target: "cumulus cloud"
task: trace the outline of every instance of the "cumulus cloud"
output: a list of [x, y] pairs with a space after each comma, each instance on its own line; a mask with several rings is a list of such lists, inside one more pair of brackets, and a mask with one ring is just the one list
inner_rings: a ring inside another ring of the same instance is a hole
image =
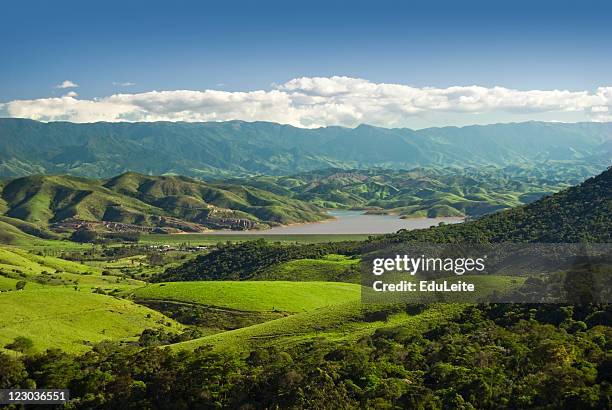
[[387, 127], [410, 126], [415, 124], [444, 125], [458, 118], [464, 123], [482, 123], [497, 118], [524, 120], [541, 119], [564, 121], [572, 119], [602, 121], [609, 121], [612, 104], [612, 87], [600, 87], [593, 91], [543, 90], [518, 90], [501, 87], [455, 86], [445, 88], [415, 87], [399, 84], [375, 83], [364, 79], [336, 76], [332, 77], [308, 77], [296, 78], [267, 90], [232, 92], [216, 90], [189, 90], [155, 91], [140, 93], [122, 93], [94, 99], [78, 99], [76, 94], [69, 93], [61, 97], [10, 101], [4, 105], [10, 116], [30, 118], [43, 121], [64, 120], [79, 122], [108, 121], [222, 121], [235, 119], [249, 121], [271, 121], [302, 127], [315, 127], [332, 125], [353, 126], [364, 123]]
[[64, 80], [63, 82], [55, 86], [55, 88], [62, 89], [73, 88], [77, 88], [78, 86], [79, 85], [69, 80]]

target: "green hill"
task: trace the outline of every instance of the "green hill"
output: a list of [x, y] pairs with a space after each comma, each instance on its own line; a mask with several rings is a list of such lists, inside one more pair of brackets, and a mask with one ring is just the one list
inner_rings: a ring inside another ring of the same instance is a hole
[[6, 346], [17, 337], [25, 337], [33, 341], [35, 350], [41, 351], [51, 348], [59, 348], [68, 352], [80, 352], [89, 350], [91, 345], [106, 340], [135, 340], [145, 328], [158, 329], [174, 332], [181, 330], [181, 325], [155, 311], [128, 301], [85, 291], [78, 291], [62, 288], [47, 288], [0, 293], [0, 347]]
[[[242, 280], [263, 279], [271, 277], [282, 279], [276, 275], [292, 275], [292, 271], [301, 276], [302, 272], [295, 272], [295, 261], [319, 259], [331, 254], [356, 254], [359, 248], [358, 244], [349, 242], [342, 242], [295, 244], [271, 243], [259, 238], [259, 240], [222, 244], [210, 252], [199, 255], [195, 258], [177, 267], [168, 268], [163, 272], [151, 278], [152, 282], [214, 280]], [[327, 258], [325, 265], [335, 265], [336, 281], [344, 277], [343, 273], [346, 268], [346, 261], [331, 261]], [[333, 271], [328, 275], [322, 275], [312, 271], [318, 269], [310, 262], [310, 270], [303, 273], [305, 277], [312, 278], [313, 274], [324, 280], [328, 280], [334, 277]], [[348, 278], [353, 275], [348, 271]], [[288, 262], [292, 265], [281, 265]], [[297, 266], [305, 267], [305, 263]]]
[[356, 300], [342, 303], [274, 320], [173, 345], [177, 349], [193, 349], [203, 346], [212, 346], [215, 350], [246, 351], [274, 346], [286, 348], [299, 343], [319, 338], [346, 343], [354, 343], [364, 336], [373, 335], [378, 329], [400, 326], [408, 326], [415, 335], [421, 333], [434, 326], [446, 323], [459, 315], [466, 306], [458, 304], [449, 304], [433, 305], [423, 311], [407, 311], [405, 306], [389, 305], [385, 306], [373, 305], [363, 305]]
[[246, 311], [274, 311], [294, 313], [307, 311], [360, 298], [360, 286], [355, 284], [327, 282], [296, 282], [274, 281], [209, 281], [195, 282], [177, 282], [154, 284], [131, 291], [136, 300], [165, 300], [197, 304], [219, 308]]
[[351, 300], [358, 300], [360, 296], [360, 287], [356, 284], [321, 282], [247, 281], [242, 282], [222, 281], [208, 282], [178, 282], [154, 284], [124, 292], [140, 304], [153, 308], [184, 324], [195, 326], [205, 334], [222, 332], [250, 326], [291, 315], [341, 303]]
[[577, 161], [606, 164], [611, 155], [609, 141], [612, 134], [611, 123], [587, 123], [569, 124], [532, 122], [481, 126], [432, 128], [415, 131], [410, 129], [389, 129], [363, 125], [353, 129], [338, 127], [304, 129], [273, 123], [236, 121], [201, 123], [160, 122], [148, 123], [103, 123], [79, 124], [64, 122], [43, 123], [30, 120], [5, 118], [0, 120], [0, 176], [18, 176], [45, 173], [66, 173], [97, 178], [113, 176], [130, 170], [152, 175], [175, 174], [192, 176], [258, 174], [286, 175], [331, 167], [350, 168], [367, 168], [375, 166], [390, 168], [411, 168], [421, 166], [468, 166], [526, 164], [538, 161]]
[[43, 256], [14, 247], [0, 247], [0, 291], [14, 290], [18, 281], [26, 282], [26, 289], [46, 287], [67, 287], [72, 289], [76, 286], [80, 290], [88, 291], [99, 288], [108, 292], [141, 286], [143, 282], [132, 279], [119, 278], [108, 275], [102, 275], [101, 269], [50, 256]]
[[210, 184], [184, 177], [167, 176], [155, 177], [132, 173], [126, 173], [109, 180], [95, 180], [69, 176], [30, 176], [7, 181], [1, 186], [0, 199], [1, 209], [4, 216], [0, 217], [0, 223], [9, 223], [17, 229], [8, 228], [4, 242], [16, 241], [23, 231], [35, 236], [54, 237], [46, 228], [51, 227], [57, 230], [73, 230], [81, 226], [111, 230], [139, 230], [134, 226], [152, 229], [157, 227], [172, 231], [197, 231], [213, 228], [247, 229], [300, 222], [318, 221], [327, 217], [319, 207], [293, 199], [285, 198], [260, 189], [226, 184]]

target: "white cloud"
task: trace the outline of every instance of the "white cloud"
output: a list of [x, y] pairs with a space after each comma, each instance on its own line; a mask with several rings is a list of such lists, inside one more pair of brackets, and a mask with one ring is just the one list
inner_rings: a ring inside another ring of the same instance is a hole
[[327, 78], [319, 77], [306, 77], [293, 79], [281, 85], [275, 85], [269, 90], [234, 92], [215, 90], [196, 91], [192, 90], [154, 91], [134, 94], [124, 93], [93, 99], [76, 99], [77, 95], [69, 93], [62, 97], [11, 101], [5, 104], [8, 115], [45, 121], [64, 120], [79, 122], [106, 121], [220, 121], [237, 119], [248, 121], [271, 121], [303, 127], [314, 127], [332, 125], [354, 126], [364, 123], [387, 127], [444, 125], [494, 122], [499, 119], [523, 121], [533, 119], [543, 119], [551, 121], [569, 121], [584, 120], [609, 121], [612, 104], [612, 87], [601, 87], [593, 91], [543, 90], [518, 90], [501, 87], [455, 86], [446, 88], [416, 87], [399, 84], [374, 83], [364, 79], [336, 76]]
[[63, 82], [55, 86], [55, 88], [63, 89], [72, 88], [77, 88], [79, 85], [69, 80], [64, 80]]
[[131, 82], [113, 82], [112, 84], [116, 86], [127, 87], [133, 86], [136, 85], [135, 83]]
[[67, 97], [71, 97], [75, 98], [79, 95], [74, 91], [70, 91], [64, 95]]

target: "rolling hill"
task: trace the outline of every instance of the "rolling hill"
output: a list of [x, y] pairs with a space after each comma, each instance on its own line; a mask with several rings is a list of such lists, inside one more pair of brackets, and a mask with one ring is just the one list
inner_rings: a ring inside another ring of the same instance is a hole
[[79, 124], [64, 122], [43, 123], [30, 120], [0, 118], [0, 176], [19, 176], [46, 173], [62, 173], [99, 178], [113, 176], [130, 170], [148, 174], [159, 175], [168, 173], [192, 176], [262, 174], [285, 175], [326, 168], [366, 168], [377, 166], [388, 168], [412, 168], [420, 166], [468, 166], [525, 164], [546, 161], [575, 161], [606, 164], [610, 157], [612, 123], [585, 123], [571, 124], [531, 122], [481, 126], [433, 128], [420, 130], [381, 128], [363, 125], [353, 129], [338, 127], [306, 129], [266, 122], [249, 123], [240, 121], [202, 123], [102, 123]]
[[53, 237], [47, 228], [72, 230], [82, 226], [122, 231], [133, 230], [150, 231], [154, 228], [164, 228], [170, 231], [190, 231], [195, 232], [209, 228], [251, 229], [291, 223], [319, 221], [327, 217], [319, 207], [294, 199], [287, 198], [256, 188], [227, 184], [210, 184], [184, 177], [167, 176], [155, 177], [134, 173], [125, 173], [119, 176], [105, 180], [95, 180], [69, 176], [29, 176], [6, 181], [0, 187], [0, 222], [11, 226], [4, 235], [7, 241], [16, 240], [25, 231], [31, 235]]
[[600, 172], [606, 168], [590, 164], [546, 163], [527, 166], [509, 166], [502, 168], [491, 166], [473, 167], [417, 168], [409, 170], [394, 170], [377, 168], [360, 170], [329, 169], [282, 177], [267, 176], [229, 179], [227, 182], [255, 187], [312, 203], [327, 208], [356, 208], [367, 209], [371, 212], [383, 211], [406, 217], [480, 216], [500, 210], [532, 202], [543, 196], [562, 190]]
[[69, 288], [51, 287], [52, 288], [4, 292], [0, 293], [0, 347], [4, 347], [18, 337], [26, 337], [32, 340], [34, 350], [43, 351], [49, 348], [59, 348], [68, 352], [83, 352], [89, 350], [93, 344], [106, 340], [135, 340], [144, 329], [162, 329], [173, 332], [179, 332], [183, 326], [153, 310], [128, 301], [84, 291], [75, 291]]

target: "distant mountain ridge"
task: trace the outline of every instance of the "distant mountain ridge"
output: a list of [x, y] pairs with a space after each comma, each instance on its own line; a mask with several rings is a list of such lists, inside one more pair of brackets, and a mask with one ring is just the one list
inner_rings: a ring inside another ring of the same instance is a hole
[[612, 123], [579, 123], [573, 124], [533, 122], [480, 126], [433, 128], [418, 130], [381, 128], [365, 125], [352, 129], [340, 127], [305, 129], [275, 123], [234, 121], [201, 123], [165, 122], [139, 123], [100, 123], [81, 124], [62, 122], [43, 123], [31, 120], [3, 118], [0, 122], [0, 177], [63, 173], [87, 177], [104, 178], [130, 171], [156, 175], [175, 174], [194, 176], [229, 176], [258, 174], [285, 175], [327, 168], [367, 168], [376, 166], [396, 169], [423, 166], [470, 166], [492, 165], [501, 166], [548, 161], [579, 161], [606, 164], [612, 156]]

